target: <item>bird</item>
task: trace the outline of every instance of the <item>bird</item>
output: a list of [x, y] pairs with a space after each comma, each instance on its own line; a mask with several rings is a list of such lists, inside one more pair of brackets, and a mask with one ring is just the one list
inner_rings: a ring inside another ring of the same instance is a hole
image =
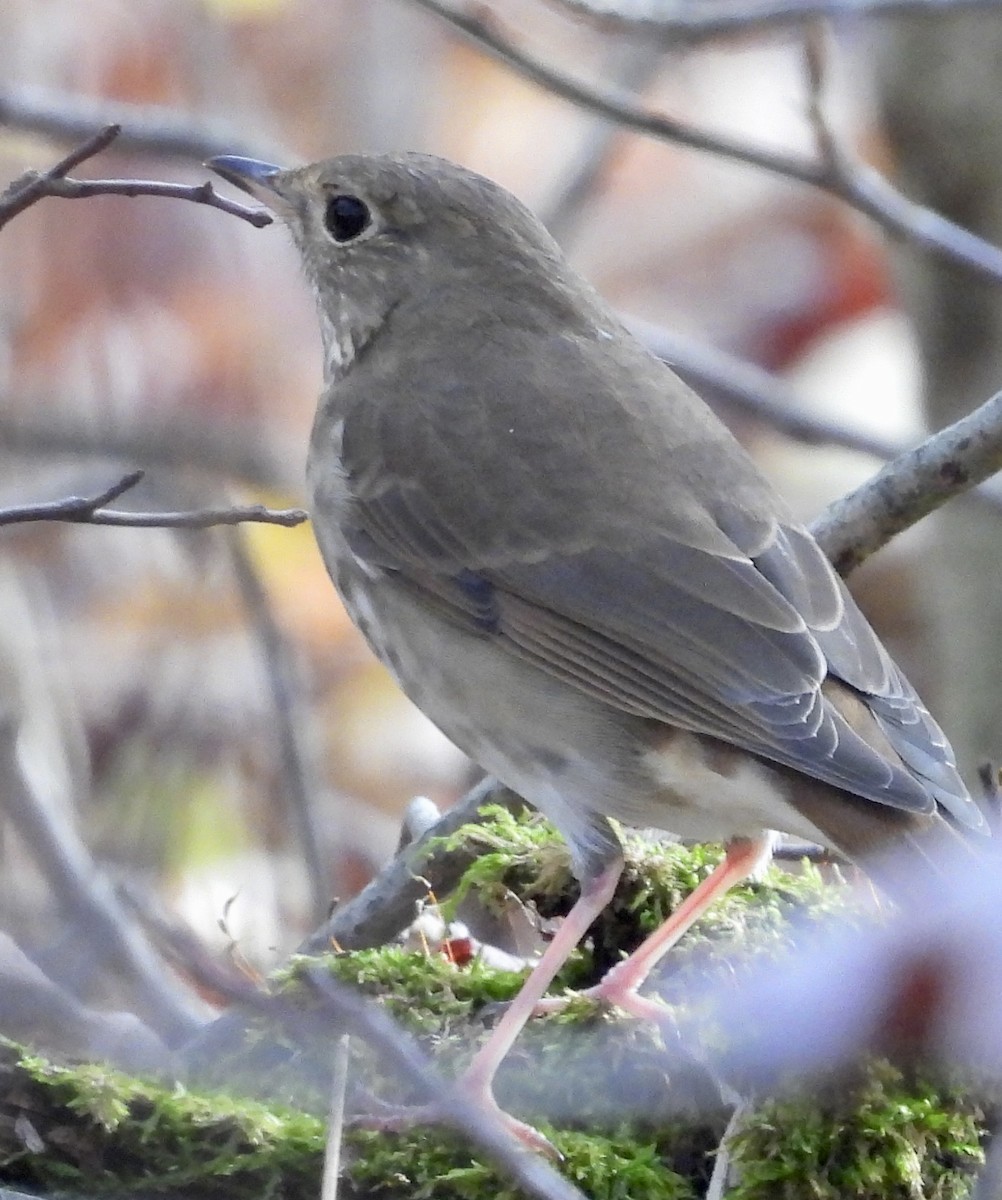
[[[615, 822], [663, 830], [685, 841], [725, 843], [724, 859], [662, 926], [589, 991], [639, 1016], [658, 1016], [658, 1002], [638, 992], [651, 970], [715, 899], [768, 862], [778, 832], [817, 843], [858, 864], [894, 847], [933, 872], [938, 835], [977, 839], [986, 820], [959, 775], [950, 742], [879, 640], [821, 549], [731, 433], [694, 391], [635, 339], [597, 291], [576, 273], [541, 223], [510, 191], [472, 171], [435, 156], [411, 153], [343, 156], [289, 169], [238, 156], [218, 156], [207, 165], [268, 207], [290, 232], [317, 303], [325, 372], [306, 464], [313, 526], [325, 564], [349, 614], [409, 697], [464, 752], [550, 818], [568, 845], [580, 895], [460, 1082], [471, 1099], [499, 1112], [491, 1090], [495, 1073], [566, 959], [610, 900], [624, 864]], [[541, 1142], [512, 1120], [530, 1146]]]

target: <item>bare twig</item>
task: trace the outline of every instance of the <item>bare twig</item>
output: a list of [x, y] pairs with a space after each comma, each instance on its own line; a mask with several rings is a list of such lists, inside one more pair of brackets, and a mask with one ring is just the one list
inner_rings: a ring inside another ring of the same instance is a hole
[[348, 1072], [350, 1063], [350, 1035], [342, 1034], [336, 1040], [333, 1060], [331, 1097], [320, 1200], [337, 1200], [339, 1189], [339, 1179], [344, 1127]]
[[[51, 182], [43, 191], [43, 196], [64, 199], [87, 198], [100, 195], [113, 195], [129, 197], [148, 196], [179, 199], [214, 208], [238, 217], [259, 228], [273, 224], [273, 217], [263, 208], [251, 208], [218, 194], [209, 180], [193, 185], [162, 181], [131, 179], [80, 180], [65, 178]], [[4, 222], [0, 213], [0, 228]]]
[[739, 1129], [751, 1106], [745, 1101], [740, 1101], [733, 1110], [722, 1136], [716, 1152], [712, 1174], [703, 1200], [724, 1200], [731, 1183], [732, 1164], [730, 1144], [733, 1136]]
[[143, 470], [136, 470], [128, 473], [104, 490], [89, 498], [67, 497], [54, 501], [40, 502], [36, 504], [6, 507], [0, 510], [0, 525], [45, 520], [86, 521], [97, 511], [138, 484], [144, 476]]
[[811, 526], [813, 534], [838, 571], [844, 576], [887, 542], [949, 499], [970, 489], [1002, 468], [1002, 391], [973, 412], [906, 453], [898, 456], [859, 488], [829, 506]]
[[62, 142], [78, 142], [113, 124], [122, 129], [116, 143], [119, 150], [200, 162], [209, 157], [224, 154], [240, 154], [272, 161], [285, 162], [288, 156], [281, 147], [251, 143], [236, 129], [225, 123], [187, 116], [170, 108], [105, 100], [38, 87], [21, 87], [0, 92], [0, 125], [29, 131]]
[[230, 538], [231, 557], [237, 582], [253, 634], [261, 650], [271, 700], [281, 766], [280, 781], [298, 833], [310, 887], [310, 911], [312, 920], [319, 921], [329, 911], [331, 900], [331, 879], [321, 850], [322, 842], [317, 820], [320, 785], [315, 750], [307, 742], [311, 724], [292, 654], [273, 611], [263, 583], [251, 560], [238, 530]]
[[859, 164], [844, 173], [824, 161], [749, 146], [744, 140], [711, 134], [637, 105], [633, 98], [598, 84], [584, 84], [515, 45], [502, 34], [496, 22], [486, 19], [481, 8], [460, 9], [445, 0], [408, 0], [440, 17], [473, 41], [479, 47], [547, 91], [636, 132], [755, 167], [829, 193], [870, 218], [884, 230], [995, 282], [1002, 282], [1002, 249], [903, 196], [876, 172]]
[[689, 44], [710, 38], [767, 29], [815, 18], [839, 19], [896, 15], [934, 16], [960, 11], [998, 8], [999, 0], [733, 0], [725, 6], [716, 0], [688, 0], [684, 5], [653, 0], [643, 4], [633, 0], [627, 5], [620, 0], [552, 0], [577, 16], [587, 19], [601, 28], [639, 35], [663, 46]]
[[0, 227], [46, 194], [46, 188], [54, 185], [68, 174], [70, 170], [107, 148], [120, 132], [120, 126], [110, 123], [89, 136], [67, 155], [43, 173], [31, 172], [13, 181], [0, 196]]
[[298, 508], [274, 510], [261, 504], [220, 508], [207, 508], [189, 511], [139, 512], [97, 509], [87, 518], [68, 518], [89, 524], [109, 526], [142, 528], [203, 529], [219, 526], [231, 526], [249, 522], [294, 527], [310, 519], [307, 511]]
[[25, 841], [63, 910], [74, 915], [76, 926], [88, 940], [95, 962], [112, 961], [131, 985], [144, 1020], [170, 1045], [190, 1036], [205, 1023], [197, 1001], [156, 958], [140, 931], [128, 918], [71, 824], [57, 819], [26, 778], [18, 759], [16, 728], [10, 719], [0, 721], [0, 796], [11, 824]]
[[827, 78], [829, 53], [828, 32], [823, 22], [818, 20], [810, 23], [804, 31], [803, 40], [804, 62], [807, 90], [807, 116], [814, 134], [819, 157], [829, 172], [838, 178], [851, 175], [851, 169], [847, 152], [843, 149], [829, 121], [824, 105], [824, 92]]
[[0, 198], [0, 228], [29, 207], [44, 198], [76, 199], [104, 195], [116, 195], [129, 197], [154, 196], [185, 200], [215, 208], [241, 218], [259, 228], [272, 224], [273, 217], [263, 208], [252, 208], [218, 195], [209, 181], [194, 185], [148, 180], [123, 179], [82, 180], [68, 178], [68, 172], [75, 166], [105, 149], [121, 134], [119, 125], [109, 125], [85, 141], [71, 153], [44, 172], [31, 171], [12, 183]]
[[136, 485], [143, 477], [144, 471], [132, 471], [105, 490], [92, 497], [68, 497], [53, 501], [0, 508], [0, 526], [41, 521], [53, 521], [124, 527], [151, 528], [202, 529], [217, 526], [230, 526], [248, 522], [274, 524], [286, 527], [296, 526], [309, 519], [309, 514], [301, 509], [273, 510], [261, 505], [208, 508], [183, 512], [134, 512], [106, 509], [105, 505]]
[[309, 967], [303, 974], [323, 1006], [347, 1024], [351, 1032], [363, 1038], [381, 1054], [407, 1084], [422, 1093], [449, 1125], [466, 1136], [500, 1168], [531, 1195], [542, 1200], [585, 1200], [583, 1194], [540, 1155], [526, 1152], [525, 1148], [494, 1114], [473, 1103], [453, 1085], [444, 1081], [414, 1039], [405, 1034], [384, 1012], [352, 989], [336, 982], [325, 967]]

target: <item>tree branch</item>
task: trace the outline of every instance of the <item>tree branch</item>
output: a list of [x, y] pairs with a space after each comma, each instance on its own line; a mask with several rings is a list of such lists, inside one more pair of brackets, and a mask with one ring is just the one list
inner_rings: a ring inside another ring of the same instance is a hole
[[156, 196], [184, 200], [219, 209], [247, 221], [258, 228], [272, 224], [272, 215], [262, 208], [252, 208], [218, 195], [209, 181], [194, 185], [148, 180], [126, 179], [78, 180], [66, 177], [70, 169], [108, 147], [120, 134], [120, 126], [110, 125], [89, 138], [68, 155], [44, 172], [30, 171], [9, 185], [0, 198], [0, 230], [16, 216], [45, 197], [69, 199], [87, 198], [98, 195], [141, 196]]
[[490, 55], [549, 92], [634, 131], [664, 141], [704, 151], [732, 161], [749, 165], [831, 194], [868, 217], [888, 233], [910, 241], [943, 258], [959, 264], [997, 283], [1002, 281], [1002, 249], [904, 197], [874, 170], [859, 165], [839, 170], [824, 161], [752, 147], [742, 140], [707, 133], [683, 122], [649, 111], [621, 92], [598, 84], [584, 84], [514, 45], [480, 9], [460, 10], [444, 0], [409, 0], [450, 24]]
[[110, 124], [87, 137], [73, 150], [43, 173], [31, 171], [11, 182], [0, 196], [0, 227], [45, 195], [45, 189], [64, 177], [73, 168], [107, 148], [120, 132], [120, 126]]
[[251, 630], [260, 651], [274, 716], [273, 731], [277, 743], [282, 797], [297, 831], [309, 885], [311, 922], [321, 920], [330, 910], [332, 890], [330, 864], [323, 852], [323, 843], [318, 816], [322, 794], [314, 729], [295, 659], [272, 608], [265, 586], [256, 569], [239, 531], [234, 531], [228, 538], [234, 574]]
[[816, 18], [838, 19], [906, 15], [929, 17], [961, 11], [999, 8], [999, 0], [732, 0], [726, 6], [715, 0], [689, 0], [684, 6], [649, 0], [644, 6], [634, 0], [628, 4], [615, 0], [552, 0], [576, 16], [587, 20], [602, 29], [638, 35], [666, 47], [690, 44], [716, 37], [760, 31]]
[[199, 161], [221, 154], [239, 154], [271, 161], [284, 161], [290, 156], [280, 147], [250, 143], [230, 124], [187, 116], [167, 107], [102, 100], [40, 87], [23, 87], [0, 92], [0, 125], [25, 130], [62, 142], [77, 142], [94, 135], [112, 124], [122, 129], [116, 145], [123, 152], [153, 154], [161, 157]]
[[129, 473], [108, 488], [92, 497], [68, 497], [52, 501], [0, 508], [0, 526], [40, 521], [55, 521], [125, 527], [151, 528], [200, 529], [223, 525], [229, 526], [247, 522], [265, 523], [289, 527], [297, 526], [309, 519], [309, 514], [300, 508], [273, 510], [261, 505], [208, 508], [190, 511], [140, 512], [106, 509], [105, 505], [136, 485], [145, 476], [142, 470]]
[[128, 918], [79, 837], [67, 822], [56, 818], [25, 777], [17, 754], [17, 731], [11, 719], [0, 719], [0, 796], [6, 816], [27, 845], [64, 912], [74, 916], [77, 929], [88, 941], [94, 960], [119, 969], [130, 984], [145, 1020], [169, 1044], [174, 1044], [203, 1027], [205, 1020], [200, 1004], [159, 961], [140, 930]]
[[427, 898], [429, 891], [442, 896], [449, 894], [476, 856], [468, 849], [446, 850], [441, 843], [464, 825], [482, 823], [481, 809], [490, 805], [501, 805], [514, 811], [521, 810], [525, 803], [519, 796], [490, 777], [480, 783], [415, 841], [394, 857], [362, 891], [337, 909], [323, 926], [308, 937], [299, 947], [299, 953], [324, 953], [333, 945], [348, 950], [381, 945], [390, 940], [414, 920], [420, 903]]
[[898, 534], [950, 499], [961, 494], [1002, 469], [1002, 391], [974, 411], [915, 448], [895, 458], [859, 488], [827, 507], [810, 529], [841, 575], [847, 574]]

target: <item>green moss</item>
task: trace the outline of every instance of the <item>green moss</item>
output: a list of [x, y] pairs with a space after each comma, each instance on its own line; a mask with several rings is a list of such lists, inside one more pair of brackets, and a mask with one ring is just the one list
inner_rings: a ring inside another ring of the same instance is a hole
[[224, 1197], [314, 1197], [319, 1184], [324, 1138], [323, 1124], [314, 1117], [217, 1094], [195, 1095], [181, 1085], [163, 1086], [134, 1079], [106, 1067], [59, 1065], [0, 1042], [0, 1073], [6, 1113], [29, 1122], [38, 1141], [5, 1134], [0, 1141], [0, 1177], [5, 1182], [31, 1187], [73, 1189], [88, 1194], [110, 1194], [142, 1188], [143, 1192], [169, 1194], [183, 1188], [186, 1196]]
[[[661, 991], [669, 1002], [683, 999], [688, 987], [690, 966], [704, 973], [712, 964], [731, 964], [735, 955], [781, 954], [790, 944], [790, 918], [795, 914], [822, 921], [837, 913], [840, 919], [857, 919], [864, 906], [851, 890], [839, 885], [841, 877], [834, 869], [826, 876], [808, 862], [792, 870], [772, 865], [760, 881], [746, 881], [716, 903], [665, 961], [669, 976], [676, 982]], [[593, 925], [586, 940], [555, 981], [554, 989], [587, 987], [655, 930], [716, 867], [724, 853], [719, 846], [684, 846], [655, 840], [630, 831], [621, 831], [626, 863], [614, 900]], [[565, 915], [578, 895], [566, 845], [546, 819], [527, 810], [519, 815], [495, 807], [487, 824], [461, 828], [445, 842], [453, 849], [473, 843], [482, 853], [465, 873], [454, 896], [449, 898], [447, 915], [451, 915], [460, 900], [473, 891], [480, 901], [500, 912], [507, 894], [513, 892], [547, 919]]]
[[465, 825], [444, 841], [444, 847], [450, 851], [473, 847], [478, 856], [466, 871], [453, 894], [444, 901], [443, 912], [447, 919], [452, 919], [458, 906], [472, 891], [481, 903], [501, 913], [507, 892], [514, 891], [519, 895], [559, 896], [565, 894], [571, 878], [569, 849], [552, 825], [538, 813], [528, 809], [515, 813], [495, 804], [480, 810], [488, 819], [483, 824]]
[[981, 1143], [986, 1116], [973, 1100], [959, 1091], [935, 1087], [925, 1080], [906, 1077], [885, 1061], [870, 1064], [854, 1088], [828, 1102], [807, 1096], [769, 1101], [750, 1114], [730, 1143], [740, 1182], [729, 1194], [729, 1200], [938, 1200], [958, 1200], [969, 1195], [974, 1175], [984, 1159]]
[[[184, 1087], [158, 1087], [97, 1067], [65, 1068], [0, 1047], [0, 1093], [5, 1097], [0, 1128], [0, 1181], [26, 1186], [103, 1192], [184, 1193], [185, 1198], [316, 1196], [323, 1145], [323, 1120], [292, 1108], [323, 1110], [329, 1090], [324, 1066], [336, 1029], [310, 1045], [291, 1045], [255, 1018], [245, 1038], [252, 1080], [262, 1076], [288, 1104], [262, 1104]], [[593, 1200], [690, 1200], [703, 1195], [729, 1111], [708, 1071], [682, 1078], [658, 1028], [577, 998], [558, 1014], [529, 1022], [497, 1076], [496, 1095], [503, 1108], [545, 1130], [564, 1155], [563, 1171]], [[837, 1094], [764, 1098], [745, 1118], [729, 1145], [738, 1177], [728, 1200], [957, 1200], [968, 1193], [990, 1121], [963, 1088], [934, 1087], [877, 1062]], [[367, 992], [419, 1040], [445, 1074], [457, 1075], [495, 1022], [499, 1004], [516, 995], [524, 975], [491, 969], [479, 961], [458, 967], [441, 955], [386, 948], [293, 961], [271, 980], [273, 988], [306, 1007], [316, 1004], [316, 990], [302, 985], [304, 968], [324, 961], [335, 978]], [[667, 958], [657, 988], [671, 1006], [689, 1003], [694, 982], [756, 955], [779, 956], [791, 942], [791, 919], [856, 921], [865, 909], [854, 893], [807, 865], [793, 873], [776, 867], [715, 905]], [[403, 1135], [350, 1130], [344, 1142], [345, 1197], [516, 1200], [512, 1185], [472, 1155], [467, 1142], [441, 1129], [414, 1129]], [[557, 986], [588, 984], [658, 925], [718, 863], [720, 849], [656, 845], [633, 835], [625, 837], [627, 864], [619, 890]], [[482, 852], [460, 887], [501, 907], [510, 888], [547, 918], [564, 914], [577, 896], [565, 845], [545, 822], [499, 810], [490, 824], [454, 835], [468, 855], [470, 837]], [[409, 1099], [360, 1039], [352, 1038], [353, 1078], [391, 1102]], [[23, 1112], [45, 1149], [34, 1151], [11, 1132]]]
[[[345, 1170], [349, 1187], [373, 1197], [406, 1197], [411, 1200], [518, 1200], [525, 1195], [494, 1169], [470, 1158], [468, 1146], [457, 1138], [417, 1129], [403, 1135], [351, 1134], [350, 1144], [358, 1156]], [[593, 1200], [694, 1200], [697, 1194], [690, 1183], [666, 1164], [656, 1145], [622, 1137], [589, 1136], [547, 1129], [546, 1133], [563, 1156], [561, 1170]]]

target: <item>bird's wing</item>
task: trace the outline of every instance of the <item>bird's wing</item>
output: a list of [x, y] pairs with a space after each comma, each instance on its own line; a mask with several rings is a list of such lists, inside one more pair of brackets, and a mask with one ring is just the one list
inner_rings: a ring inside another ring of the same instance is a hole
[[[937, 803], [962, 823], [976, 827], [982, 819], [957, 774], [950, 746], [881, 645], [810, 534], [792, 522], [742, 450], [677, 381], [653, 363], [650, 381], [635, 379], [630, 395], [655, 393], [655, 403], [638, 415], [586, 386], [578, 394], [579, 404], [558, 429], [534, 418], [548, 396], [528, 365], [514, 367], [520, 402], [511, 408], [511, 388], [470, 396], [469, 373], [457, 383], [450, 413], [429, 420], [418, 403], [390, 414], [371, 389], [344, 423], [342, 461], [354, 499], [347, 534], [354, 553], [372, 567], [388, 570], [425, 605], [618, 709], [720, 739], [876, 802], [918, 812], [932, 812]], [[849, 714], [833, 678], [863, 702]], [[564, 382], [581, 355], [564, 355]]]

